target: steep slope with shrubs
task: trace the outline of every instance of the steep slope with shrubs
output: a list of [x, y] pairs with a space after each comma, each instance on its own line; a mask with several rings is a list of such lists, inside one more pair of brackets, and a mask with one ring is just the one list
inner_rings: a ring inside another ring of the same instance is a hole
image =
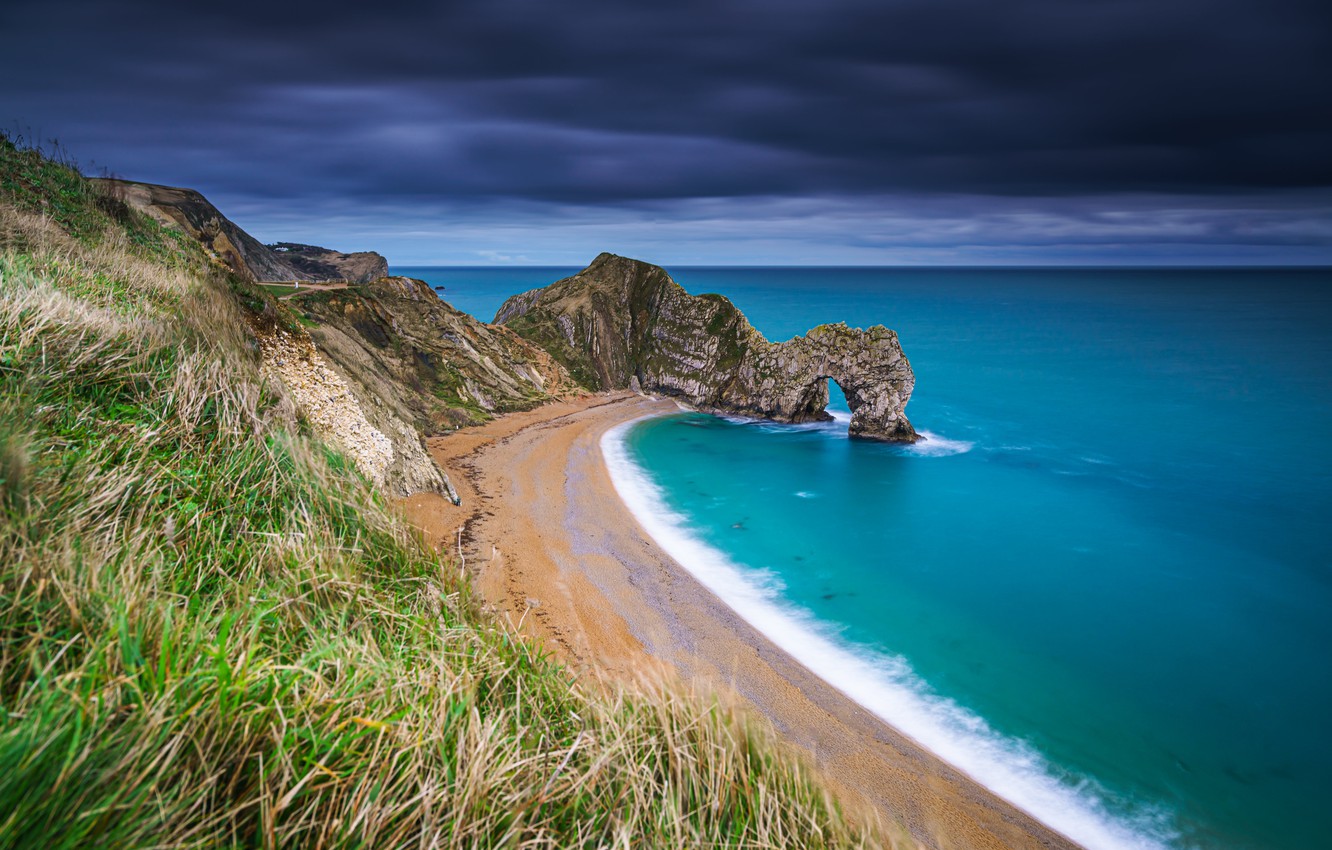
[[354, 381], [379, 395], [424, 435], [436, 435], [464, 425], [475, 424], [501, 413], [527, 409], [577, 389], [563, 367], [542, 349], [503, 327], [485, 324], [443, 302], [424, 281], [392, 276], [361, 287], [309, 292], [292, 296], [287, 303], [301, 312], [318, 347]]
[[0, 848], [169, 847], [878, 847], [876, 834], [843, 815], [814, 777], [732, 709], [657, 685], [580, 685], [546, 655], [478, 613], [459, 567], [421, 549], [350, 458], [315, 436], [278, 373], [268, 372], [251, 328], [299, 328], [289, 309], [213, 263], [194, 242], [102, 194], [72, 170], [0, 139]]

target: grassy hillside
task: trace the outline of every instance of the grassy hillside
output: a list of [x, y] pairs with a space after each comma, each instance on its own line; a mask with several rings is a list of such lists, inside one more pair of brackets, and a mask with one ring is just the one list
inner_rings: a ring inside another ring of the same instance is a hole
[[308, 436], [281, 386], [264, 385], [246, 320], [284, 321], [271, 296], [235, 280], [192, 243], [136, 214], [64, 166], [0, 141], [0, 847], [814, 847], [877, 846], [878, 839], [841, 814], [818, 783], [755, 728], [724, 706], [649, 683], [626, 690], [580, 685], [547, 656], [478, 613], [459, 568], [423, 550], [346, 460]]

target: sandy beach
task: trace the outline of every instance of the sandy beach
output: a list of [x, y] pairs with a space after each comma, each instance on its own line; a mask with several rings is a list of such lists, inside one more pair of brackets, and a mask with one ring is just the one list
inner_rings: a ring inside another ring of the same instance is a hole
[[622, 393], [554, 403], [428, 442], [433, 459], [450, 475], [461, 496], [461, 507], [426, 493], [403, 500], [402, 509], [436, 547], [463, 554], [485, 599], [526, 632], [544, 640], [575, 669], [592, 669], [614, 676], [663, 664], [705, 688], [737, 694], [814, 762], [850, 801], [858, 798], [881, 811], [886, 822], [900, 821], [923, 845], [938, 848], [1077, 848], [1072, 842], [1023, 813], [893, 729], [788, 657], [701, 585], [650, 539], [616, 495], [598, 443], [608, 428], [637, 417], [676, 410], [675, 404]]

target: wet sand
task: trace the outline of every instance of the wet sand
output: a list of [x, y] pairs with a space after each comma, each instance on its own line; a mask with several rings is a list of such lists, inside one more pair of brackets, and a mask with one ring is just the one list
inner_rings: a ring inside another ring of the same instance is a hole
[[796, 663], [705, 589], [650, 539], [616, 495], [598, 445], [606, 430], [631, 418], [677, 410], [675, 404], [622, 393], [554, 403], [428, 442], [433, 459], [450, 474], [463, 503], [456, 507], [439, 496], [421, 494], [402, 501], [403, 511], [435, 546], [463, 555], [483, 597], [524, 631], [542, 639], [572, 666], [618, 675], [663, 664], [708, 689], [735, 693], [772, 722], [783, 738], [804, 751], [848, 801], [859, 798], [881, 812], [885, 823], [900, 822], [922, 844], [944, 850], [1078, 847], [937, 758]]

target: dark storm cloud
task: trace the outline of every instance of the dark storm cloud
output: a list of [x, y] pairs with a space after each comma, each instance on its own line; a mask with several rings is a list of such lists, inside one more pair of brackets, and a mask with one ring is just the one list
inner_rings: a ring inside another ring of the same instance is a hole
[[200, 8], [181, 3], [9, 2], [0, 11], [6, 49], [0, 53], [0, 117], [64, 139], [77, 155], [139, 178], [188, 183], [235, 200], [347, 198], [394, 206], [418, 200], [517, 199], [576, 205], [639, 205], [662, 199], [811, 197], [864, 199], [928, 197], [1073, 198], [1121, 194], [1237, 197], [1326, 190], [1332, 177], [1332, 14], [1327, 3], [1290, 0], [1048, 0], [1042, 3], [968, 0], [652, 3], [499, 0], [471, 3], [229, 3]]

